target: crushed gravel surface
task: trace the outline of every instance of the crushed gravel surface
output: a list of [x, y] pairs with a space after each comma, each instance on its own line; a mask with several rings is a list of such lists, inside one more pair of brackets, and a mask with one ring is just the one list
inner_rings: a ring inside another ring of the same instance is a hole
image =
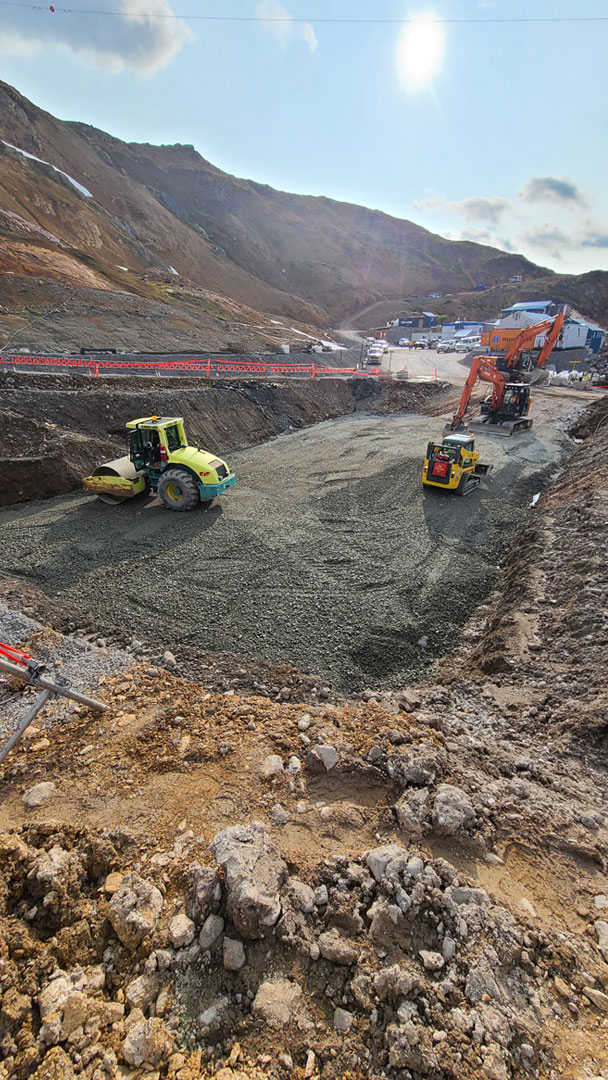
[[236, 489], [209, 509], [185, 515], [169, 513], [154, 499], [111, 508], [87, 497], [71, 496], [1, 512], [0, 523], [6, 538], [7, 572], [18, 574], [48, 593], [142, 637], [162, 637], [175, 653], [182, 646], [241, 653], [270, 662], [291, 662], [303, 671], [317, 673], [337, 687], [353, 691], [369, 686], [397, 686], [428, 673], [429, 661], [453, 648], [465, 619], [495, 584], [501, 559], [523, 524], [532, 498], [558, 470], [572, 445], [560, 426], [561, 403], [537, 399], [533, 430], [514, 439], [478, 438], [478, 447], [494, 469], [480, 490], [464, 499], [422, 490], [420, 477], [426, 439], [440, 436], [443, 421], [413, 414], [383, 417], [356, 414], [280, 437], [230, 457], [239, 480]]
[[[20, 647], [45, 666], [44, 676], [60, 685], [65, 684], [75, 690], [95, 696], [100, 678], [127, 670], [134, 662], [134, 657], [125, 651], [102, 648], [77, 639], [62, 636], [0, 603], [0, 641]], [[39, 691], [33, 687], [13, 686], [13, 680], [0, 678], [0, 739], [7, 737], [18, 724]], [[74, 702], [58, 698], [49, 701], [36, 720], [37, 728], [52, 727], [74, 711]]]

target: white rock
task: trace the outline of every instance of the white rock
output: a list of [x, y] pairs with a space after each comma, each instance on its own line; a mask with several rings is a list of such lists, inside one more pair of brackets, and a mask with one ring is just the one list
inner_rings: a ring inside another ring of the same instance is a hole
[[384, 876], [390, 863], [397, 859], [407, 859], [407, 850], [400, 845], [396, 844], [388, 844], [372, 849], [366, 853], [366, 863], [376, 881], [380, 882]]
[[272, 821], [274, 825], [281, 827], [288, 823], [289, 819], [289, 815], [288, 813], [281, 804], [275, 804], [272, 809], [270, 815]]
[[287, 883], [288, 892], [302, 913], [309, 914], [314, 910], [315, 904], [315, 894], [312, 888], [305, 883], [296, 878], [290, 878]]
[[327, 771], [331, 770], [336, 764], [338, 759], [338, 755], [335, 747], [327, 745], [319, 745], [314, 748], [314, 752], [318, 757]]
[[108, 918], [113, 928], [123, 945], [128, 948], [135, 949], [147, 935], [155, 929], [163, 904], [163, 897], [158, 889], [134, 873], [130, 873], [125, 876], [111, 899], [108, 910]]
[[224, 869], [228, 913], [239, 934], [246, 938], [261, 938], [268, 927], [275, 925], [281, 913], [279, 890], [287, 876], [287, 867], [278, 849], [272, 842], [264, 826], [257, 821], [246, 825], [232, 826], [217, 834], [211, 846], [217, 860]]
[[260, 775], [265, 779], [270, 779], [283, 773], [284, 771], [283, 761], [277, 754], [270, 754], [265, 758], [260, 767]]
[[218, 999], [209, 1007], [204, 1012], [199, 1015], [198, 1020], [200, 1026], [207, 1031], [212, 1031], [218, 1028], [223, 1018], [231, 1006], [231, 1001], [229, 997], [223, 997]]
[[426, 950], [420, 950], [419, 955], [426, 970], [433, 971], [439, 971], [444, 967], [445, 963], [444, 957], [440, 953]]
[[238, 971], [246, 964], [246, 955], [244, 947], [241, 941], [236, 939], [232, 939], [225, 937], [223, 943], [223, 965], [226, 970], [233, 971]]
[[343, 1031], [349, 1031], [353, 1024], [354, 1020], [353, 1014], [344, 1009], [337, 1007], [334, 1012], [333, 1025], [336, 1030]]
[[185, 947], [191, 944], [194, 939], [196, 932], [196, 928], [193, 921], [183, 914], [177, 914], [171, 921], [169, 927], [169, 932], [173, 947], [177, 949]]
[[537, 914], [534, 906], [531, 901], [524, 897], [519, 900], [518, 904], [518, 908], [521, 913], [531, 918], [536, 918]]
[[296, 775], [301, 772], [302, 768], [301, 760], [297, 756], [293, 755], [289, 758], [288, 765], [288, 772], [292, 775]]
[[259, 987], [252, 1005], [252, 1010], [255, 1014], [260, 1015], [271, 1027], [279, 1027], [287, 1025], [291, 1020], [302, 993], [302, 988], [296, 983], [286, 979], [276, 979], [262, 983]]
[[139, 1020], [130, 1026], [123, 1044], [122, 1052], [124, 1060], [130, 1065], [139, 1066], [144, 1064], [157, 1067], [167, 1060], [171, 1051], [172, 1041], [161, 1019], [155, 1018], [150, 1020]]
[[441, 836], [451, 836], [469, 827], [475, 821], [475, 811], [470, 799], [465, 791], [453, 785], [447, 784], [440, 784], [437, 790], [432, 816], [432, 824], [437, 834]]
[[42, 805], [56, 793], [56, 785], [52, 782], [48, 781], [39, 783], [28, 789], [23, 795], [22, 800], [27, 808], [35, 808]]
[[323, 885], [318, 886], [314, 893], [314, 902], [316, 906], [323, 906], [327, 905], [329, 897], [328, 896], [328, 891], [326, 885], [322, 884]]
[[205, 921], [201, 930], [199, 937], [199, 943], [201, 950], [205, 951], [211, 947], [224, 930], [224, 919], [211, 913]]
[[126, 989], [126, 996], [128, 1004], [133, 1008], [141, 1009], [143, 1013], [156, 998], [159, 988], [159, 981], [158, 976], [151, 974], [143, 974], [130, 982]]

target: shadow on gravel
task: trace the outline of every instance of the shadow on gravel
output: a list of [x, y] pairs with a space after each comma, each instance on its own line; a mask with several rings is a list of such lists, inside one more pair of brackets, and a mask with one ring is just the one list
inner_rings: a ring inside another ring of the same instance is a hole
[[[179, 549], [185, 544], [210, 532], [221, 519], [223, 512], [221, 503], [207, 508], [202, 505], [187, 513], [171, 512], [158, 501], [143, 497], [113, 507], [96, 499], [79, 500], [73, 507], [68, 502], [62, 515], [37, 528], [44, 533], [39, 547], [48, 553], [47, 558], [28, 566], [28, 550], [22, 551], [19, 570], [6, 566], [7, 570], [34, 581], [42, 580], [48, 593], [62, 590], [102, 567], [124, 564], [126, 575], [131, 570], [140, 574], [149, 563], [150, 574], [155, 574], [155, 557], [174, 551], [179, 562]], [[27, 512], [20, 508], [21, 516], [27, 516]], [[66, 548], [70, 556], [66, 561]]]

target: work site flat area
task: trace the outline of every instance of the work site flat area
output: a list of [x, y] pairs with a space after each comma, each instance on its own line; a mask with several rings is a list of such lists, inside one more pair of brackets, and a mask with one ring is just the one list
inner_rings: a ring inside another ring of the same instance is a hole
[[397, 686], [426, 670], [429, 660], [457, 643], [459, 628], [496, 581], [499, 563], [522, 524], [524, 511], [566, 457], [565, 435], [555, 424], [541, 421], [518, 439], [477, 438], [477, 447], [493, 468], [481, 490], [465, 498], [422, 488], [421, 475], [427, 440], [440, 438], [444, 421], [413, 414], [380, 418], [356, 414], [283, 436], [229, 457], [238, 478], [237, 488], [209, 508], [186, 514], [169, 514], [158, 499], [141, 498], [111, 507], [87, 496], [73, 495], [1, 511], [5, 572], [16, 574], [100, 619], [139, 635], [160, 637], [171, 647], [192, 646], [202, 650], [239, 652], [274, 663], [289, 662], [346, 690], [363, 689], [369, 685]]
[[[0, 638], [46, 663], [45, 676], [104, 702], [103, 714], [64, 700], [48, 704], [0, 768], [0, 1080], [527, 1080], [605, 1080], [608, 1076], [608, 913], [607, 650], [608, 395], [583, 412], [586, 402], [535, 391], [532, 430], [512, 439], [477, 437], [476, 448], [493, 468], [479, 490], [464, 498], [422, 490], [425, 443], [438, 438], [457, 393], [411, 389], [408, 407], [446, 415], [353, 413], [224, 454], [239, 478], [236, 488], [207, 510], [171, 514], [154, 499], [109, 506], [74, 492], [1, 510]], [[121, 437], [127, 413], [103, 420], [111, 392], [75, 389], [66, 400], [64, 427], [85, 403], [100, 425], [90, 438]], [[12, 679], [0, 683], [0, 744], [35, 698]], [[277, 417], [270, 397], [245, 406], [265, 424]], [[30, 388], [11, 397], [24, 414], [39, 407]], [[52, 439], [62, 402], [47, 398], [45, 420]], [[346, 410], [357, 400], [342, 382], [337, 390]], [[95, 450], [72, 420], [83, 455]], [[210, 408], [200, 416], [222, 419], [226, 410]], [[330, 409], [315, 386], [315, 409]], [[30, 455], [40, 436], [26, 430]]]

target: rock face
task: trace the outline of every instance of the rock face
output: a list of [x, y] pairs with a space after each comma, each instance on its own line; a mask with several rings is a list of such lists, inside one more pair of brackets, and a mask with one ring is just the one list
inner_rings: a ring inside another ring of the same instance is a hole
[[475, 817], [475, 810], [467, 794], [460, 788], [447, 784], [440, 784], [437, 790], [432, 816], [433, 827], [436, 833], [441, 836], [449, 836], [454, 835], [473, 824]]
[[254, 822], [248, 825], [229, 827], [216, 836], [210, 846], [218, 862], [223, 868], [228, 896], [227, 911], [239, 933], [246, 938], [260, 938], [268, 928], [275, 925], [281, 913], [279, 891], [287, 876], [287, 866], [261, 823]]
[[302, 989], [297, 983], [284, 979], [266, 981], [260, 985], [252, 1005], [252, 1011], [259, 1016], [268, 1024], [273, 1027], [281, 1027], [286, 1025], [291, 1021], [297, 1004], [302, 994]]
[[121, 943], [131, 950], [137, 948], [144, 938], [155, 929], [163, 904], [163, 897], [158, 889], [133, 872], [125, 876], [113, 896], [109, 906], [108, 918]]

